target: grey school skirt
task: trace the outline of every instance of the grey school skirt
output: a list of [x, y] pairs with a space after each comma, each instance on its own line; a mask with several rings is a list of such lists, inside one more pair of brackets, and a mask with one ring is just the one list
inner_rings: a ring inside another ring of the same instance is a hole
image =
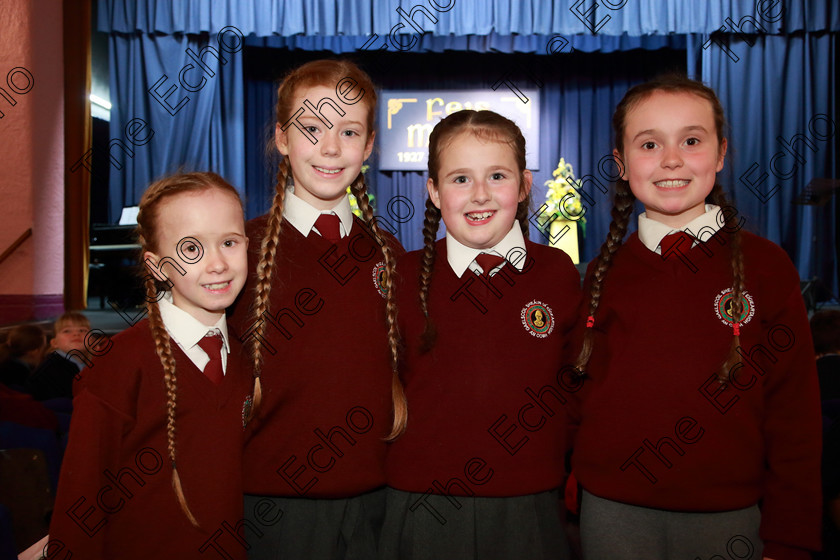
[[558, 491], [550, 491], [532, 495], [500, 498], [474, 497], [452, 497], [405, 492], [389, 488], [386, 491], [386, 512], [379, 548], [380, 560], [437, 560], [446, 559], [469, 560], [567, 560], [570, 556], [566, 535], [560, 517], [560, 505]]
[[[385, 488], [361, 495], [344, 499], [320, 499], [275, 497], [244, 495], [245, 519], [251, 524], [244, 532], [249, 546], [248, 555], [249, 560], [374, 560], [377, 555], [376, 545], [383, 519], [385, 500]], [[250, 527], [255, 527], [264, 534], [258, 535]]]
[[651, 560], [727, 558], [735, 558], [743, 560], [762, 560], [763, 543], [759, 536], [760, 512], [757, 506], [731, 511], [708, 513], [675, 512], [630, 505], [597, 497], [584, 490], [582, 496], [580, 524], [581, 544], [585, 560]]

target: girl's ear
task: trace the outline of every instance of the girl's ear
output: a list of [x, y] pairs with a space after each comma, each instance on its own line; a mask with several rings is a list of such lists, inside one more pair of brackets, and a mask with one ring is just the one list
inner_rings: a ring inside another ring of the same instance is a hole
[[364, 160], [367, 160], [371, 155], [374, 143], [375, 135], [375, 131], [371, 131], [368, 138], [365, 148], [364, 155]]
[[727, 149], [727, 142], [726, 138], [723, 138], [720, 144], [719, 155], [719, 159], [716, 168], [716, 173], [722, 170], [724, 163], [725, 156]]
[[624, 162], [621, 158], [621, 156], [617, 149], [614, 149], [612, 153], [615, 161], [618, 167], [621, 172], [621, 179], [627, 180], [627, 173], [626, 166]]
[[435, 185], [434, 181], [430, 177], [427, 181], [427, 190], [430, 198], [434, 205], [440, 210], [440, 199], [439, 192]]
[[520, 190], [520, 195], [517, 202], [522, 202], [529, 194], [532, 187], [533, 180], [533, 176], [530, 170], [525, 169], [522, 174], [522, 182]]
[[143, 261], [145, 266], [158, 281], [167, 282], [168, 278], [159, 267], [160, 258], [155, 254], [147, 250], [143, 255]]
[[289, 154], [288, 141], [288, 137], [286, 132], [282, 130], [282, 127], [280, 123], [276, 123], [275, 130], [275, 144], [278, 150], [281, 154], [285, 156]]

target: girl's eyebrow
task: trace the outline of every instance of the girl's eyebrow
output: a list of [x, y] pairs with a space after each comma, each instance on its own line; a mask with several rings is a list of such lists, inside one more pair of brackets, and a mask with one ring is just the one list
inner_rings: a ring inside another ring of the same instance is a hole
[[[703, 126], [699, 125], [691, 125], [683, 128], [678, 132], [683, 133], [697, 131], [707, 133], [708, 131]], [[654, 135], [659, 131], [655, 129], [647, 129], [642, 131], [641, 131], [634, 136], [632, 140], [633, 141], [637, 140], [640, 136]]]
[[[366, 125], [360, 121], [353, 120], [349, 121], [340, 120], [340, 118], [331, 120], [334, 124], [339, 123], [343, 125], [353, 125], [365, 127]], [[304, 114], [297, 119], [300, 121], [313, 121], [317, 123], [324, 124], [322, 120], [317, 117], [317, 116], [309, 114]]]

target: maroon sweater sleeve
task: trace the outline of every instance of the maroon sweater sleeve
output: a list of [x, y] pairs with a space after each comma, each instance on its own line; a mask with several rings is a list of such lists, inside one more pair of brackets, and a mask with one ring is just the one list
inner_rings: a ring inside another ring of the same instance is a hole
[[779, 286], [778, 302], [768, 322], [771, 326], [767, 342], [770, 347], [791, 349], [774, 353], [777, 359], [765, 387], [766, 416], [763, 427], [767, 466], [762, 505], [761, 536], [765, 543], [764, 555], [775, 560], [809, 560], [809, 550], [816, 550], [820, 539], [821, 490], [819, 477], [822, 429], [816, 366], [807, 314], [799, 287], [799, 275], [785, 253], [777, 246], [767, 243], [763, 250], [773, 252], [778, 266], [764, 273], [759, 282]]

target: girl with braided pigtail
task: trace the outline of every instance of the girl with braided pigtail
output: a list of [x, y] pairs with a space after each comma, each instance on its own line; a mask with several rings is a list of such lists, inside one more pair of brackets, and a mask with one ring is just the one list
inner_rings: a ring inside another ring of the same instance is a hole
[[[140, 200], [137, 233], [146, 272], [143, 278], [148, 317], [111, 339], [105, 355], [95, 357], [93, 366], [83, 370], [75, 390], [73, 419], [56, 501], [57, 513], [52, 519], [48, 551], [56, 557], [105, 558], [197, 558], [223, 523], [236, 523], [242, 517], [241, 450], [244, 444], [244, 418], [251, 401], [252, 379], [238, 339], [228, 331], [225, 312], [244, 285], [247, 274], [247, 245], [242, 204], [236, 189], [212, 172], [197, 172], [169, 176], [151, 185]], [[223, 543], [229, 557], [245, 559], [245, 548], [235, 541]], [[78, 515], [72, 513], [85, 502]]]
[[[404, 434], [389, 447], [387, 466], [388, 489], [385, 520], [380, 541], [380, 559], [497, 558], [562, 559], [570, 556], [560, 520], [557, 489], [563, 480], [567, 400], [558, 384], [558, 373], [567, 361], [568, 334], [575, 322], [579, 292], [579, 276], [565, 252], [528, 241], [528, 214], [532, 176], [525, 166], [525, 140], [516, 124], [495, 112], [466, 110], [451, 114], [438, 123], [430, 134], [428, 194], [424, 224], [424, 248], [400, 259], [397, 291], [404, 355], [401, 370], [412, 415]], [[525, 417], [520, 410], [531, 394], [548, 410]], [[517, 410], [528, 431], [527, 437], [514, 434]], [[446, 238], [436, 239], [441, 220], [446, 225]]]
[[[581, 325], [583, 344], [575, 365], [587, 377], [583, 389], [575, 395], [574, 415], [579, 422], [572, 461], [573, 472], [582, 487], [581, 536], [586, 559], [709, 558], [737, 544], [739, 558], [802, 560], [819, 547], [820, 491], [820, 417], [813, 351], [808, 345], [807, 316], [799, 289], [798, 273], [780, 247], [742, 229], [745, 221], [727, 199], [715, 176], [723, 167], [727, 146], [723, 109], [714, 91], [699, 82], [672, 74], [631, 88], [617, 107], [613, 120], [616, 147], [613, 153], [620, 168], [608, 237], [586, 274]], [[636, 199], [644, 205], [637, 232], [624, 239]]]
[[[245, 520], [265, 528], [264, 507], [283, 512], [261, 535], [248, 534], [251, 558], [311, 559], [376, 558], [376, 537], [384, 504], [384, 464], [387, 440], [397, 437], [405, 427], [408, 410], [397, 370], [399, 344], [396, 301], [394, 295], [395, 261], [404, 251], [394, 237], [382, 229], [373, 214], [361, 168], [373, 149], [376, 90], [369, 77], [353, 63], [340, 60], [318, 60], [293, 69], [278, 87], [273, 144], [280, 156], [273, 200], [269, 213], [248, 223], [250, 284], [230, 320], [242, 328], [254, 365], [255, 384], [252, 434], [245, 450]], [[353, 217], [347, 192], [348, 186], [362, 213], [361, 219]]]

